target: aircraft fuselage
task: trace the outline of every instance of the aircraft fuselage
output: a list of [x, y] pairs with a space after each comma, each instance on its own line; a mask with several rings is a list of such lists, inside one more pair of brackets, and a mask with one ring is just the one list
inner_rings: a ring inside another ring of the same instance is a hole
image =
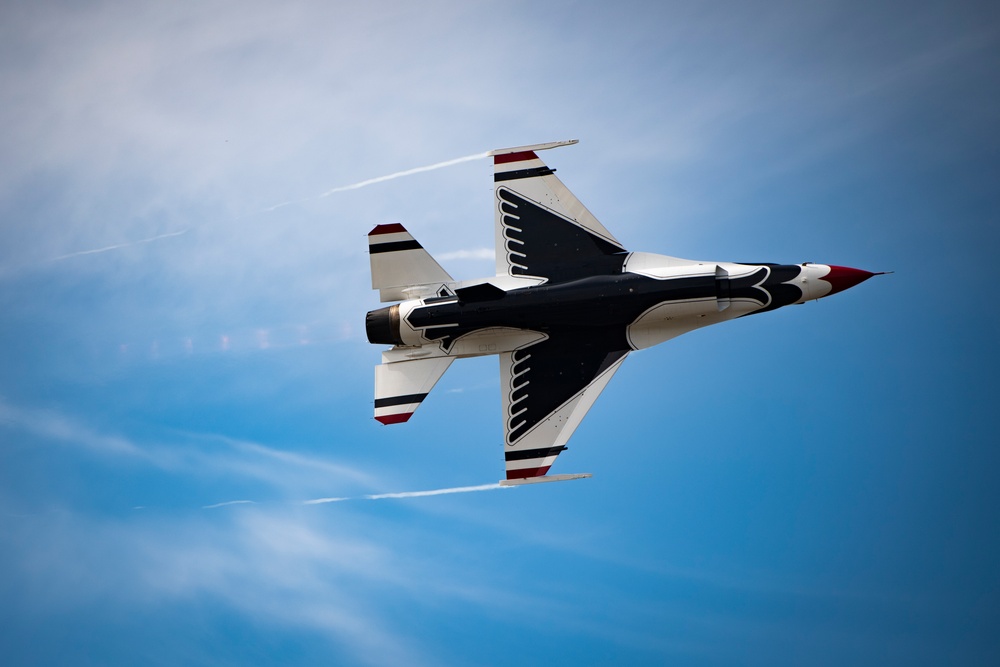
[[[645, 348], [696, 328], [825, 296], [838, 290], [826, 279], [834, 270], [828, 265], [811, 264], [793, 265], [690, 262], [646, 253], [630, 253], [608, 257], [607, 273], [562, 282], [548, 283], [506, 291], [484, 283], [458, 290], [456, 294], [411, 300], [369, 313], [366, 324], [371, 342], [404, 346], [422, 346], [436, 341], [445, 355], [464, 356], [499, 353], [507, 346], [490, 345], [489, 338], [507, 339], [510, 330], [531, 331], [547, 334], [553, 331], [601, 329], [601, 340], [623, 350]], [[477, 346], [455, 350], [455, 343], [477, 332]]]

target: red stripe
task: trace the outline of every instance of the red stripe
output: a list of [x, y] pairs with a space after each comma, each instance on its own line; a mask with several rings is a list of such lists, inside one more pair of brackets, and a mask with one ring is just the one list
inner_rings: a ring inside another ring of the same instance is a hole
[[407, 413], [403, 413], [388, 415], [376, 416], [375, 419], [385, 425], [400, 423], [406, 422], [412, 415], [412, 411]]
[[535, 153], [531, 151], [521, 152], [497, 155], [494, 156], [494, 164], [496, 165], [529, 160], [538, 159]]
[[514, 470], [507, 470], [507, 480], [516, 479], [522, 479], [532, 477], [544, 476], [551, 466], [545, 466], [538, 468], [530, 468]]
[[390, 224], [381, 224], [376, 226], [367, 236], [371, 236], [394, 233], [406, 232], [406, 229], [400, 223], [392, 223]]

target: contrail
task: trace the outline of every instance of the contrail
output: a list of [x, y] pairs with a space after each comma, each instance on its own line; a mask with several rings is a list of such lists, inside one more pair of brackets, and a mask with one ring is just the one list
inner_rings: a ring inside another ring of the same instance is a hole
[[166, 238], [175, 237], [187, 233], [188, 229], [184, 229], [179, 231], [167, 233], [135, 241], [98, 248], [94, 249], [79, 251], [51, 258], [49, 261], [57, 261], [79, 256], [101, 253], [109, 251], [147, 243]]
[[372, 500], [396, 498], [408, 498], [483, 491], [507, 488], [497, 483], [483, 485], [459, 487], [420, 491], [374, 494], [351, 497], [339, 497], [321, 498], [304, 501], [306, 505], [320, 504], [353, 500]]
[[481, 152], [429, 165], [418, 167], [373, 178], [347, 185], [335, 187], [317, 196], [285, 201], [263, 209], [262, 212], [271, 212], [288, 205], [325, 198], [333, 194], [362, 188], [371, 185], [411, 175], [439, 169], [470, 161], [486, 158], [490, 155], [491, 151]]
[[[493, 490], [507, 488], [497, 483], [489, 484], [419, 491], [373, 494], [348, 497], [332, 497], [320, 498], [302, 501], [303, 505], [313, 505], [356, 500], [372, 500], [410, 498]], [[202, 509], [213, 509], [237, 505], [251, 504], [256, 505], [257, 501], [243, 499], [221, 502], [202, 506]], [[132, 509], [145, 509], [138, 506]]]
[[331, 189], [318, 196], [318, 198], [324, 198], [332, 194], [345, 191], [359, 189], [367, 186], [386, 181], [415, 174], [439, 169], [470, 161], [486, 158], [490, 155], [490, 151], [479, 153], [461, 157], [425, 166], [415, 168], [369, 179], [356, 183]]

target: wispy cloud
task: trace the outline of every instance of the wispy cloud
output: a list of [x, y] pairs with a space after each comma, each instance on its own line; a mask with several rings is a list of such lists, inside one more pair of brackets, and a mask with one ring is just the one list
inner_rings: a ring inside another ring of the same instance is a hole
[[493, 249], [487, 248], [476, 248], [442, 253], [436, 256], [440, 260], [444, 261], [461, 260], [490, 260], [494, 259], [495, 254]]
[[[264, 208], [262, 212], [272, 212], [287, 205], [326, 198], [334, 194], [358, 189], [408, 176], [432, 171], [488, 157], [490, 152], [486, 151], [392, 173], [333, 188], [313, 197], [286, 201]], [[150, 243], [161, 240], [180, 236], [188, 233], [189, 228], [132, 241], [73, 252], [52, 257], [47, 261], [54, 262], [84, 256], [104, 253]], [[493, 250], [481, 248], [470, 250], [460, 250], [441, 255], [442, 260], [480, 259], [493, 259]]]
[[278, 449], [254, 442], [230, 438], [225, 436], [218, 435], [190, 434], [194, 437], [222, 442], [238, 452], [252, 455], [268, 461], [273, 465], [280, 464], [304, 470], [308, 469], [331, 478], [346, 479], [365, 484], [371, 484], [375, 481], [372, 476], [353, 467], [341, 464], [331, 460]]
[[52, 410], [25, 408], [11, 405], [0, 396], [0, 425], [30, 433], [46, 441], [52, 441], [112, 457], [127, 457], [165, 471], [190, 473], [198, 475], [217, 475], [256, 480], [290, 494], [314, 487], [328, 486], [333, 479], [354, 487], [373, 487], [378, 483], [370, 474], [332, 460], [274, 448], [258, 443], [220, 435], [178, 432], [165, 443], [159, 441], [143, 442], [117, 434], [102, 433], [80, 420]]
[[42, 438], [76, 445], [100, 453], [133, 457], [144, 457], [145, 452], [128, 439], [115, 435], [109, 435], [96, 432], [75, 420], [50, 410], [21, 408], [13, 406], [0, 397], [0, 424], [26, 431]]
[[384, 546], [387, 536], [369, 526], [362, 531], [342, 515], [335, 523], [320, 515], [298, 516], [284, 508], [251, 512], [215, 513], [198, 518], [153, 516], [134, 512], [125, 520], [101, 518], [70, 511], [11, 522], [0, 535], [5, 567], [20, 574], [20, 589], [30, 595], [32, 608], [39, 614], [86, 610], [91, 615], [97, 600], [103, 609], [140, 609], [173, 605], [180, 613], [207, 598], [225, 606], [228, 615], [319, 634], [348, 657], [349, 664], [426, 664], [420, 643], [393, 625], [387, 605], [370, 600], [371, 589], [388, 590], [393, 601], [449, 597], [440, 568], [401, 556]]

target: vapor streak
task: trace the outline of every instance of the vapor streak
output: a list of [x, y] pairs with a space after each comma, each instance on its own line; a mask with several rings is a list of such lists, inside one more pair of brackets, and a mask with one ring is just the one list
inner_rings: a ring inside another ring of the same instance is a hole
[[320, 504], [353, 500], [374, 500], [396, 498], [409, 498], [484, 491], [506, 488], [497, 483], [483, 485], [459, 487], [420, 491], [374, 494], [351, 497], [339, 497], [321, 498], [304, 501], [306, 505]]
[[411, 169], [369, 179], [353, 184], [337, 187], [329, 190], [320, 195], [319, 198], [323, 198], [336, 193], [351, 190], [359, 189], [371, 185], [407, 176], [443, 168], [466, 162], [485, 158], [489, 156], [491, 152], [488, 151], [461, 157], [429, 165], [413, 168]]

